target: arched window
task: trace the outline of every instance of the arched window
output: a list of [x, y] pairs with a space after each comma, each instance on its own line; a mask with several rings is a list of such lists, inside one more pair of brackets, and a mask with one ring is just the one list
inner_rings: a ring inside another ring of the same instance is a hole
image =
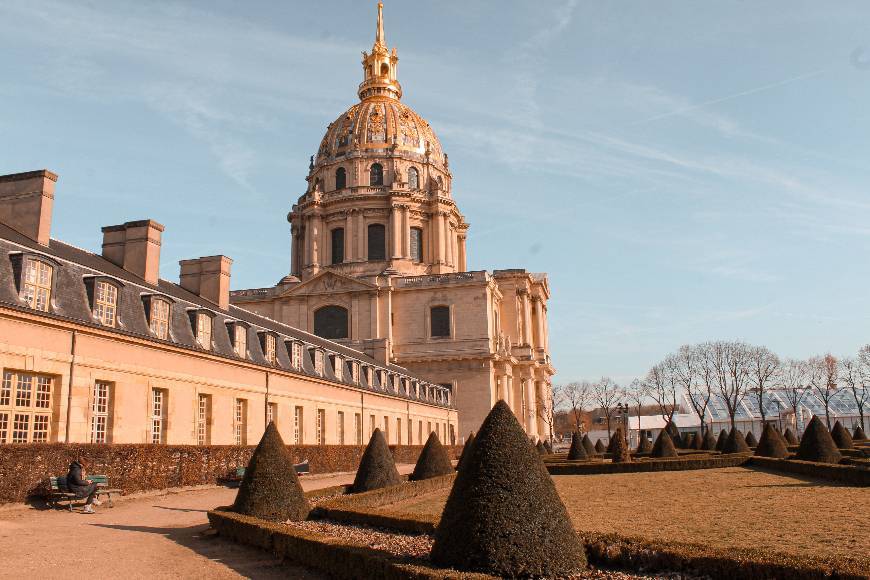
[[385, 236], [386, 232], [384, 224], [372, 224], [367, 227], [368, 239], [368, 261], [382, 261], [386, 259], [386, 243]]
[[370, 172], [370, 186], [381, 186], [384, 184], [384, 180], [383, 169], [382, 165], [376, 163], [371, 165]]
[[344, 262], [344, 228], [336, 228], [331, 231], [331, 264], [339, 264]]
[[386, 63], [382, 63], [381, 68], [381, 76], [388, 76], [389, 74], [389, 65]]
[[408, 171], [408, 183], [410, 189], [415, 190], [419, 188], [419, 174], [417, 168], [411, 167]]
[[342, 166], [336, 170], [335, 175], [335, 189], [344, 189], [346, 186], [346, 171]]
[[448, 306], [435, 306], [430, 309], [430, 337], [450, 337], [450, 310]]
[[348, 338], [348, 310], [339, 306], [325, 306], [315, 311], [314, 316], [314, 335], [328, 339], [343, 339]]
[[442, 177], [440, 176], [437, 177], [438, 188], [439, 190], [443, 190], [444, 188], [444, 182]]
[[413, 227], [410, 230], [410, 249], [411, 257], [414, 262], [423, 262], [423, 232], [421, 228]]

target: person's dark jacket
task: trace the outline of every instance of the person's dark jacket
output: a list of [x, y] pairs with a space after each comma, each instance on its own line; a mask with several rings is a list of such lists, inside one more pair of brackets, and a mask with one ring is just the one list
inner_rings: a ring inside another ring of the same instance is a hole
[[77, 495], [87, 496], [90, 491], [90, 485], [83, 477], [83, 467], [79, 462], [73, 461], [70, 466], [67, 476], [67, 486], [69, 490]]

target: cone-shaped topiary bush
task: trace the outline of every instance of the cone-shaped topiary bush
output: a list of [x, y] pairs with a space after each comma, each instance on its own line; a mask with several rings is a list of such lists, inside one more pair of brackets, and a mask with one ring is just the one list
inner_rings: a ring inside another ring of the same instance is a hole
[[436, 434], [432, 431], [419, 457], [409, 480], [416, 481], [428, 479], [452, 473], [454, 470], [452, 463], [446, 451], [440, 442]]
[[668, 421], [665, 428], [673, 443], [676, 448], [684, 448], [683, 440], [678, 428], [676, 426], [672, 421]]
[[716, 447], [715, 449], [720, 452], [723, 451], [728, 437], [728, 433], [725, 429], [721, 430], [717, 440]]
[[856, 425], [856, 426], [852, 435], [853, 441], [862, 441], [867, 439], [864, 431], [861, 425]]
[[400, 484], [401, 479], [396, 467], [392, 454], [380, 429], [376, 428], [373, 433], [361, 459], [352, 488], [353, 493], [358, 493]]
[[232, 509], [241, 514], [272, 521], [282, 522], [287, 520], [298, 521], [306, 519], [310, 509], [296, 473], [293, 460], [274, 423], [270, 421], [247, 466]]
[[729, 434], [722, 452], [726, 454], [731, 453], [747, 453], [751, 451], [742, 433], [739, 429], [733, 428]]
[[535, 446], [536, 452], [537, 450], [538, 455], [543, 456], [547, 455], [547, 452], [542, 441], [540, 439]]
[[628, 444], [623, 433], [622, 428], [618, 428], [614, 434], [613, 439], [614, 442], [612, 454], [612, 463], [618, 463], [631, 462], [631, 458]]
[[465, 442], [459, 459], [457, 463], [456, 470], [459, 471], [463, 466], [466, 459], [469, 454], [472, 445], [474, 441], [474, 433], [470, 432], [468, 437]]
[[596, 452], [596, 453], [600, 454], [606, 452], [606, 447], [603, 443], [600, 438], [596, 441], [594, 448]]
[[697, 450], [703, 450], [703, 439], [701, 433], [695, 432], [692, 439], [692, 449]]
[[813, 416], [810, 422], [807, 426], [801, 439], [799, 447], [795, 458], [801, 460], [828, 463], [838, 463], [842, 457], [829, 431], [817, 416]]
[[842, 425], [839, 420], [837, 420], [831, 432], [831, 435], [838, 449], [854, 449], [853, 439], [849, 433]]
[[545, 439], [544, 443], [544, 447], [547, 454], [553, 454], [553, 450], [551, 445], [549, 441]]
[[785, 441], [782, 437], [779, 432], [774, 429], [772, 424], [768, 423], [764, 426], [761, 437], [755, 450], [755, 456], [778, 458], [786, 458], [789, 454]]
[[713, 451], [717, 449], [717, 441], [710, 428], [707, 428], [702, 441], [701, 448], [708, 451]]
[[651, 457], [661, 458], [668, 457], [677, 457], [678, 455], [672, 440], [666, 429], [662, 429], [657, 438], [653, 446], [651, 453]]
[[799, 440], [791, 429], [787, 427], [783, 436], [788, 445], [799, 445]]
[[694, 434], [690, 432], [681, 434], [683, 444], [685, 449], [692, 449], [694, 444]]
[[572, 440], [567, 459], [572, 461], [577, 460], [587, 460], [589, 456], [582, 442], [582, 438], [576, 431], [572, 436]]
[[582, 443], [589, 457], [593, 457], [598, 453], [595, 446], [591, 441], [587, 434], [584, 433]]
[[437, 528], [430, 556], [432, 562], [439, 566], [482, 572], [505, 577], [561, 577], [573, 574], [586, 566], [584, 545], [575, 532], [567, 512], [543, 463], [527, 440], [522, 428], [505, 402], [499, 401], [492, 409], [479, 430], [466, 467], [458, 473]]
[[748, 447], [755, 447], [758, 445], [758, 441], [754, 435], [753, 431], [748, 431], [747, 435], [745, 437], [745, 441]]
[[652, 444], [649, 439], [645, 434], [641, 434], [637, 449], [636, 448], [636, 453], [650, 453], [652, 450]]

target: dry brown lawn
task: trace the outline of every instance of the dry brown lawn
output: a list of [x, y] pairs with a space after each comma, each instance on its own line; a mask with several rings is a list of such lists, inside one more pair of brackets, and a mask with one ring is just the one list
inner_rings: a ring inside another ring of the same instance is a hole
[[[842, 486], [738, 467], [721, 469], [604, 475], [557, 476], [553, 479], [577, 530], [597, 532], [615, 532], [625, 536], [701, 544], [726, 548], [754, 548], [799, 555], [870, 557], [870, 489]], [[448, 489], [380, 508], [390, 513], [438, 516], [443, 509]]]

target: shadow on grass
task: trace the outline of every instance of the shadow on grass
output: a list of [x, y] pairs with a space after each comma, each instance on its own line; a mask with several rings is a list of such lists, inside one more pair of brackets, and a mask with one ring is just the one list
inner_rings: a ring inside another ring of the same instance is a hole
[[769, 487], [773, 488], [780, 487], [839, 487], [848, 486], [848, 484], [828, 480], [803, 474], [799, 474], [771, 469], [751, 465], [742, 467], [746, 469], [796, 480], [803, 482], [802, 484], [774, 484], [758, 486], [745, 486], [748, 487]]
[[[244, 577], [260, 580], [267, 580], [291, 578], [298, 578], [302, 580], [322, 580], [324, 576], [292, 565], [283, 563], [272, 555], [258, 549], [238, 544], [216, 536], [202, 534], [210, 528], [208, 524], [185, 527], [156, 527], [113, 524], [91, 524], [98, 527], [128, 532], [147, 533], [160, 535], [186, 548], [199, 555], [233, 570]], [[185, 511], [203, 511], [201, 510], [181, 510]]]

